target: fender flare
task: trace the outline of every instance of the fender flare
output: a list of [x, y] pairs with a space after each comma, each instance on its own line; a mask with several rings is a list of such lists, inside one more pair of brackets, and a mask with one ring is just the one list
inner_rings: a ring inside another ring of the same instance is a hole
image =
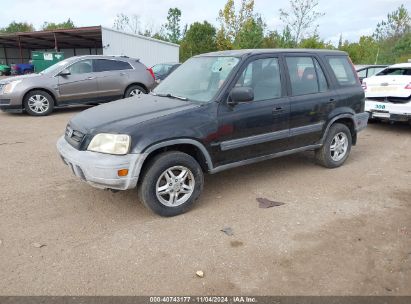
[[179, 144], [187, 144], [192, 145], [196, 147], [200, 150], [203, 155], [207, 165], [208, 170], [210, 171], [213, 169], [213, 165], [211, 157], [204, 145], [196, 140], [187, 138], [182, 138], [180, 139], [176, 139], [159, 142], [147, 147], [141, 152], [136, 164], [133, 175], [138, 180], [140, 176], [141, 170], [148, 156], [153, 152], [161, 148], [162, 148]]
[[[325, 129], [322, 137], [320, 143], [323, 144], [330, 128], [333, 123], [339, 119], [344, 118], [349, 118], [355, 126], [354, 115], [349, 113], [343, 113], [345, 114], [340, 114], [332, 118], [328, 123], [326, 128]], [[356, 134], [352, 134], [353, 138]]]

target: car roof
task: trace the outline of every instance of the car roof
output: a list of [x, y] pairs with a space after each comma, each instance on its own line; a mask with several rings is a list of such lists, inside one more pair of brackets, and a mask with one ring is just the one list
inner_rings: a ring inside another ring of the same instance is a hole
[[389, 68], [411, 68], [411, 63], [400, 63], [398, 64], [390, 65]]
[[127, 61], [139, 61], [139, 59], [131, 58], [126, 56], [118, 55], [83, 55], [79, 56], [75, 56], [67, 58], [68, 59], [74, 59], [72, 60], [79, 59], [117, 59]]
[[357, 71], [360, 70], [368, 68], [382, 67], [386, 67], [389, 65], [383, 65], [385, 64], [378, 65], [379, 64], [375, 65], [357, 65], [356, 67]]
[[285, 53], [310, 53], [315, 54], [338, 55], [348, 55], [346, 52], [337, 50], [321, 49], [243, 49], [239, 50], [232, 50], [212, 52], [198, 55], [194, 57], [211, 56], [224, 56], [241, 57], [245, 56], [262, 54]]

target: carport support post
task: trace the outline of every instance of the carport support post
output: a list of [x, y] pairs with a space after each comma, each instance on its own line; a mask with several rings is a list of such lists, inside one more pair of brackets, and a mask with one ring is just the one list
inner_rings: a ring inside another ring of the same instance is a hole
[[53, 32], [54, 38], [54, 42], [55, 44], [54, 48], [57, 53], [58, 51], [58, 44], [56, 34], [57, 33]]
[[22, 64], [23, 62], [23, 57], [21, 45], [21, 40], [19, 35], [18, 37], [18, 43], [20, 55], [20, 60]]
[[5, 64], [8, 65], [7, 51], [5, 46], [3, 45], [4, 54], [6, 62]]

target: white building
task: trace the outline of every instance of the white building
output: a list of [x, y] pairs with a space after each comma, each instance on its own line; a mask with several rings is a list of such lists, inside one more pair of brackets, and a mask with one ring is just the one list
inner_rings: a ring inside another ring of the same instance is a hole
[[8, 34], [0, 34], [0, 63], [8, 64], [19, 63], [27, 63], [31, 58], [31, 51], [53, 51], [57, 50], [64, 53], [64, 57], [67, 58], [78, 55], [96, 54], [113, 55], [124, 55], [130, 57], [137, 58], [148, 67], [164, 62], [179, 62], [179, 45], [139, 35], [122, 32], [99, 26], [93, 27], [84, 27], [72, 29], [44, 31], [28, 32]]

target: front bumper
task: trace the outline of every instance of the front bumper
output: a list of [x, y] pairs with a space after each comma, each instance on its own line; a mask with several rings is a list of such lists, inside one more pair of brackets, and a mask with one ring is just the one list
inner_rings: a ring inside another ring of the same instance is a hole
[[405, 103], [397, 103], [385, 102], [370, 100], [366, 100], [365, 105], [365, 111], [370, 112], [370, 118], [394, 121], [411, 121], [411, 102]]
[[[64, 163], [69, 166], [73, 173], [82, 180], [90, 184], [91, 186], [102, 189], [110, 189], [123, 190], [135, 188], [137, 184], [139, 172], [141, 168], [140, 161], [142, 154], [112, 155], [89, 151], [79, 151], [74, 148], [65, 140], [63, 135], [57, 142], [57, 148]], [[121, 169], [128, 169], [128, 175], [124, 177], [118, 177], [117, 172]]]
[[4, 111], [5, 112], [12, 112], [19, 113], [23, 112], [22, 99], [21, 94], [17, 94], [15, 92], [8, 94], [0, 93], [0, 110]]

